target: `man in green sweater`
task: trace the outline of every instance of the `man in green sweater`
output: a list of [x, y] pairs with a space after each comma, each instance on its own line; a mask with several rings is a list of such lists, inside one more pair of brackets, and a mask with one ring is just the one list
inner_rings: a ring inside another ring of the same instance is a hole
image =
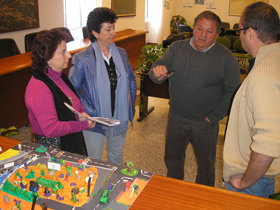
[[198, 166], [197, 172], [196, 183], [214, 186], [215, 182], [215, 169], [216, 147], [219, 127], [218, 122], [226, 116], [228, 112], [233, 94], [240, 83], [240, 76], [238, 64], [230, 51], [220, 44], [215, 41], [219, 34], [221, 23], [220, 18], [214, 13], [210, 11], [204, 11], [195, 18], [194, 25], [193, 38], [186, 40], [181, 40], [176, 42], [169, 46], [163, 57], [152, 65], [150, 73], [150, 78], [156, 83], [161, 83], [168, 78], [169, 82], [170, 98], [170, 109], [167, 128], [165, 151], [165, 162], [168, 170], [167, 176], [179, 179], [184, 179], [184, 171], [185, 153], [188, 143], [192, 143]]
[[239, 26], [241, 42], [243, 47], [255, 60], [254, 66], [240, 87], [234, 99], [232, 106], [227, 129], [224, 148], [224, 179], [226, 182], [226, 188], [230, 190], [265, 197], [269, 197], [269, 195], [274, 193], [275, 176], [280, 173], [280, 73], [280, 44], [278, 38], [280, 25], [279, 16], [276, 10], [269, 4], [262, 2], [258, 2], [248, 6], [243, 12], [241, 16]]

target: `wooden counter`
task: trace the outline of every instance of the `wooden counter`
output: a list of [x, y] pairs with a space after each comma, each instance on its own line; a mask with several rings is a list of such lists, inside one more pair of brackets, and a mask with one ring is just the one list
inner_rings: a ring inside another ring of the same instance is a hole
[[273, 210], [280, 209], [280, 201], [273, 200], [234, 192], [222, 189], [191, 183], [157, 175], [154, 175], [129, 210], [150, 209], [188, 209], [195, 209], [199, 210], [204, 209], [230, 209], [235, 210], [239, 209], [254, 210], [262, 210], [266, 209]]
[[[137, 210], [141, 209], [145, 210], [150, 209], [195, 209], [199, 210], [204, 209], [231, 209], [236, 210], [240, 209], [249, 210], [262, 210], [266, 209], [273, 210], [280, 210], [280, 201], [273, 200], [250, 195], [243, 194], [212, 187], [197, 184], [161, 176], [157, 175], [153, 175], [153, 176], [137, 199], [130, 208], [132, 210]], [[0, 136], [0, 146], [6, 150], [17, 145], [20, 141]]]
[[[19, 128], [29, 123], [25, 106], [24, 101], [24, 96], [25, 88], [31, 76], [31, 69], [30, 71], [31, 63], [30, 52], [18, 55], [0, 59], [0, 96], [1, 100], [0, 107], [0, 128], [5, 127], [15, 126]], [[146, 41], [146, 35], [147, 31], [127, 29], [122, 31], [116, 32], [116, 36], [114, 40], [117, 46], [124, 48], [127, 51], [128, 57], [134, 70], [136, 68], [137, 60], [141, 52], [140, 53], [141, 48], [145, 45]], [[88, 47], [91, 43], [89, 39], [85, 39], [83, 40], [78, 40], [67, 43], [67, 48], [70, 53], [74, 54]], [[70, 68], [66, 68], [65, 73], [67, 74]]]
[[10, 138], [4, 137], [5, 136], [0, 136], [0, 146], [2, 149], [2, 151], [0, 153], [4, 152], [9, 149], [15, 146], [20, 143], [21, 143], [21, 141]]

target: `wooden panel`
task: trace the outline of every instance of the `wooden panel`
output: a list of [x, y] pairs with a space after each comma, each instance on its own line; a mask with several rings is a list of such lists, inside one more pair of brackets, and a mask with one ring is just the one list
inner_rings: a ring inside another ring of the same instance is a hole
[[25, 89], [31, 76], [31, 69], [27, 68], [19, 71], [4, 75], [0, 76], [0, 95], [1, 99], [0, 108], [0, 128], [14, 126], [18, 128], [28, 124], [27, 113], [25, 106], [24, 99], [24, 95]]
[[137, 60], [141, 53], [141, 50], [142, 48], [145, 44], [146, 40], [145, 35], [140, 35], [138, 36], [133, 37], [123, 40], [117, 41], [116, 44], [119, 47], [126, 49], [129, 59], [130, 62], [133, 69], [136, 69], [137, 64]]
[[169, 99], [169, 89], [168, 80], [161, 84], [155, 84], [148, 76], [144, 76], [144, 83], [143, 90], [145, 95], [148, 96], [163, 98]]

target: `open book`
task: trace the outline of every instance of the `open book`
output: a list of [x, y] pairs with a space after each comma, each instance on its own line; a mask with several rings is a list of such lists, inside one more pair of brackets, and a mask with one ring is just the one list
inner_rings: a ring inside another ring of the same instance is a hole
[[70, 109], [71, 111], [79, 116], [86, 118], [87, 120], [91, 120], [96, 122], [110, 127], [115, 126], [120, 124], [120, 121], [115, 119], [100, 117], [90, 117], [86, 116], [83, 114], [74, 109], [72, 106], [65, 102], [64, 101], [64, 105]]

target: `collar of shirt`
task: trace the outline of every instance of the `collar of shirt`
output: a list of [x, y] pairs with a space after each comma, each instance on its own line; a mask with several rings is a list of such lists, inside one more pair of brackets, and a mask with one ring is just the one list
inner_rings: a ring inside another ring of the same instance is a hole
[[102, 55], [104, 59], [108, 64], [109, 66], [110, 64], [110, 58], [112, 57], [111, 52], [111, 48], [109, 51], [108, 57], [105, 56], [103, 52], [101, 52]]
[[214, 46], [216, 42], [215, 42], [210, 46], [208, 46], [210, 47], [206, 49], [201, 51], [196, 48], [193, 44], [193, 36], [190, 41], [190, 44], [193, 48], [194, 49], [196, 50], [204, 53], [208, 51]]

